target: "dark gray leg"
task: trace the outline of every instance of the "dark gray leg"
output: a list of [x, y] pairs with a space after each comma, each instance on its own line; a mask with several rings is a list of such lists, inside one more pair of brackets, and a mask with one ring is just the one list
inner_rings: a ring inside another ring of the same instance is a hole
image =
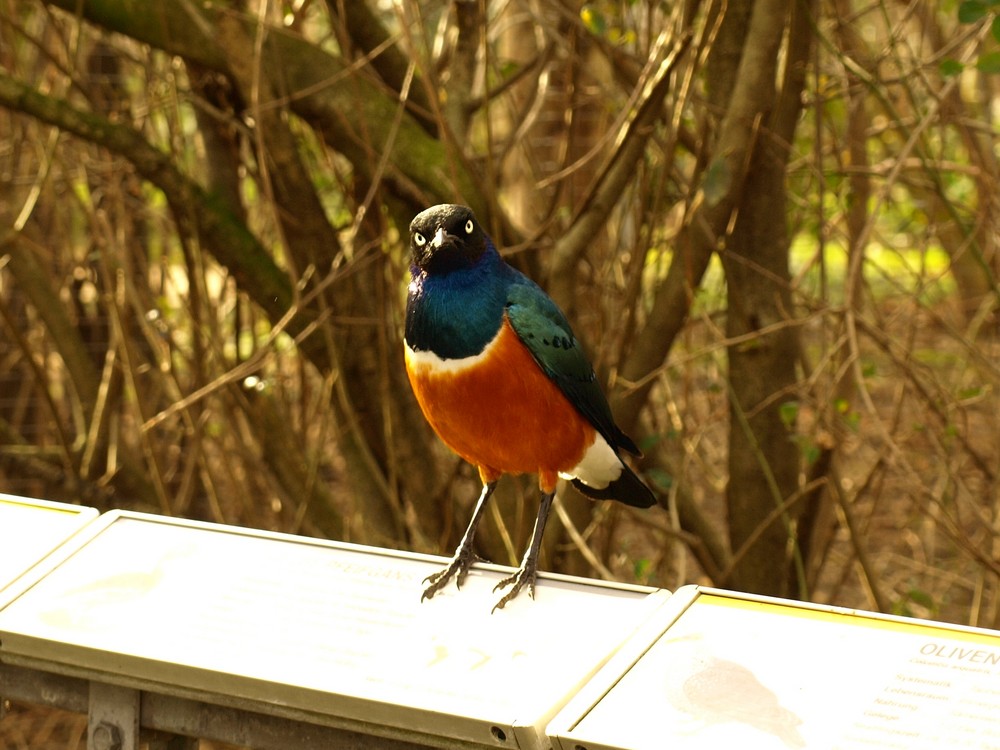
[[534, 597], [534, 587], [537, 570], [537, 561], [543, 534], [547, 519], [551, 509], [555, 493], [542, 493], [541, 501], [534, 527], [531, 540], [518, 570], [512, 575], [500, 581], [494, 589], [496, 591], [507, 586], [511, 586], [510, 590], [497, 602], [492, 611], [502, 608], [519, 593], [522, 588], [527, 585], [529, 596]]
[[477, 528], [481, 521], [487, 502], [497, 485], [497, 480], [484, 485], [472, 517], [460, 543], [457, 548], [453, 557], [447, 566], [441, 570], [427, 577], [424, 582], [430, 584], [423, 592], [421, 600], [432, 598], [457, 573], [456, 585], [459, 589], [464, 581], [472, 564], [477, 558], [473, 550], [474, 539]]

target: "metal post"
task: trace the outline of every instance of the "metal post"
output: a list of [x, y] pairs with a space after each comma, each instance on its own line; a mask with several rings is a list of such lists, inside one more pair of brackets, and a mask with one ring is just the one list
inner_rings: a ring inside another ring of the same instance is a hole
[[136, 690], [91, 681], [90, 686], [88, 720], [88, 750], [139, 750], [140, 712], [140, 693]]

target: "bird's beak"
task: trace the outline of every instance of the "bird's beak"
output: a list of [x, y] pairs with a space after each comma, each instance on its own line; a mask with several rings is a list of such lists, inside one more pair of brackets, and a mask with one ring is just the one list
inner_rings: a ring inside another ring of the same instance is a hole
[[430, 243], [431, 247], [436, 248], [440, 248], [446, 243], [448, 236], [443, 227], [439, 226], [433, 238]]

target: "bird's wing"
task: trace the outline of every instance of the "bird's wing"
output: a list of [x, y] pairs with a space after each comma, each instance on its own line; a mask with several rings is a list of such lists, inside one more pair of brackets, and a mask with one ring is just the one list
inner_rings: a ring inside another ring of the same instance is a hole
[[592, 366], [582, 350], [565, 316], [541, 288], [525, 278], [523, 282], [513, 284], [508, 288], [506, 314], [512, 328], [546, 374], [558, 387], [580, 413], [585, 417], [613, 448], [620, 447], [636, 455], [640, 453], [634, 442], [620, 430], [614, 422], [611, 411]]

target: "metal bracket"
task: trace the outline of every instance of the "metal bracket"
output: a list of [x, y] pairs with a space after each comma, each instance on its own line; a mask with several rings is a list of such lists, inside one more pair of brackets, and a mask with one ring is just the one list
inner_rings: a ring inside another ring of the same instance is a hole
[[96, 682], [91, 682], [89, 693], [88, 732], [88, 750], [139, 750], [140, 718], [140, 691]]

